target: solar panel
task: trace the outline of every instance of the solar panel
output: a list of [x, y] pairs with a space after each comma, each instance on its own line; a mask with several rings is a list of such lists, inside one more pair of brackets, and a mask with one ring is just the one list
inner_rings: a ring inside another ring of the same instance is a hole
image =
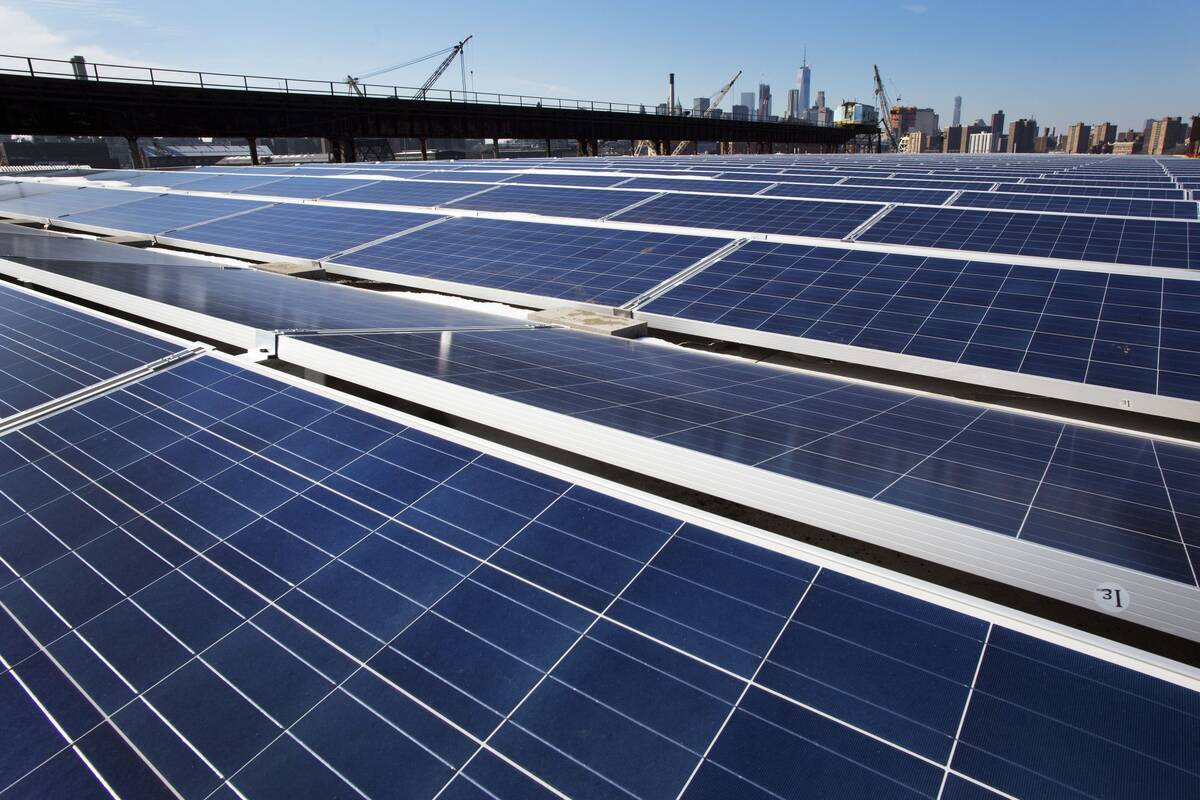
[[[948, 400], [656, 345], [549, 328], [519, 331], [296, 337], [327, 352], [362, 359], [365, 370], [353, 372], [355, 380], [378, 381], [402, 395], [419, 387], [386, 378], [384, 366], [615, 430], [756, 469], [706, 477], [704, 487], [754, 486], [759, 509], [771, 511], [784, 507], [765, 498], [767, 474], [787, 477], [786, 497], [806, 497], [796, 517], [810, 523], [827, 497], [809, 496], [807, 486], [819, 485], [887, 505], [892, 511], [830, 511], [886, 525], [887, 514], [901, 508], [983, 532], [968, 547], [990, 547], [995, 537], [1040, 545], [1183, 584], [1190, 592], [1197, 586], [1194, 561], [1200, 558], [1183, 540], [1184, 521], [1173, 498], [1200, 479], [1200, 457], [1196, 448]], [[646, 451], [636, 458], [661, 463], [654, 476], [695, 487], [697, 465], [677, 470], [663, 453]], [[298, 352], [281, 344], [280, 357], [331, 372], [355, 363], [324, 358], [309, 364], [304, 347]], [[583, 427], [552, 442], [589, 455], [594, 435]], [[520, 412], [487, 414], [488, 425], [522, 426]], [[532, 425], [521, 433], [544, 437], [548, 422]], [[603, 448], [609, 463], [622, 463], [614, 445]], [[1030, 553], [1021, 574], [1032, 568]], [[905, 537], [884, 535], [893, 544]], [[450, 402], [442, 390], [440, 408]]]
[[553, 186], [557, 185], [589, 187], [607, 187], [628, 180], [628, 176], [587, 175], [573, 175], [524, 173], [512, 175], [505, 182], [529, 185], [546, 185]]
[[153, 186], [172, 187], [185, 184], [197, 179], [202, 174], [194, 170], [186, 170], [184, 171], [133, 171], [114, 173], [105, 173], [101, 175], [90, 176], [88, 180], [118, 180], [134, 186]]
[[848, 177], [843, 185], [873, 186], [880, 187], [906, 187], [936, 189], [987, 190], [991, 188], [993, 182], [985, 181], [970, 181], [935, 178], [889, 178], [881, 176], [877, 177]]
[[61, 216], [65, 214], [93, 210], [139, 200], [146, 198], [147, 194], [140, 192], [84, 187], [69, 190], [14, 197], [0, 200], [0, 214], [15, 214], [51, 218]]
[[360, 188], [352, 189], [338, 195], [336, 199], [340, 201], [433, 207], [479, 191], [479, 187], [466, 185], [431, 182], [378, 181]]
[[111, 207], [61, 215], [60, 219], [66, 222], [124, 231], [131, 231], [148, 234], [159, 234], [179, 228], [205, 222], [230, 215], [267, 207], [265, 203], [216, 197], [164, 194], [160, 195], [138, 195], [145, 198]]
[[338, 195], [343, 192], [370, 185], [373, 181], [342, 179], [332, 180], [322, 177], [288, 177], [267, 185], [235, 190], [231, 190], [239, 194], [256, 194], [300, 198], [320, 198]]
[[1191, 269], [1200, 267], [1200, 224], [1187, 222], [1125, 219], [907, 206], [897, 206], [858, 237], [859, 241], [965, 250], [1110, 263]]
[[853, 186], [815, 186], [790, 183], [773, 187], [763, 194], [772, 196], [816, 198], [867, 201], [874, 202], [943, 205], [954, 193], [948, 190], [929, 190], [906, 188], [863, 187]]
[[727, 240], [604, 228], [579, 227], [476, 218], [457, 218], [359, 250], [326, 265], [331, 272], [340, 273], [339, 264], [380, 271], [387, 276], [416, 276], [533, 295], [609, 305], [622, 305], [728, 244]]
[[622, 185], [622, 189], [649, 189], [671, 191], [684, 191], [709, 193], [754, 194], [770, 186], [771, 182], [736, 181], [730, 180], [708, 180], [673, 178], [634, 178]]
[[[1126, 793], [1186, 797], [1196, 786], [1185, 733], [1200, 704], [1194, 691], [970, 615], [779, 553], [291, 386], [216, 358], [204, 356], [0, 440], [5, 486], [21, 478], [0, 542], [8, 566], [1, 591], [6, 729], [23, 744], [4, 760], [0, 780], [20, 797], [71, 787], [73, 797], [111, 791], [122, 796], [393, 796], [425, 798], [587, 796], [796, 798], [840, 792], [854, 797], [936, 797], [999, 790], [1014, 795]], [[48, 476], [89, 476], [77, 493]]]
[[1150, 394], [1200, 400], [1200, 314], [1194, 313], [1200, 298], [1200, 283], [1191, 281], [804, 246], [750, 242], [639, 309], [647, 313], [876, 350]]
[[[177, 321], [165, 319], [166, 314], [146, 305], [147, 300], [172, 310], [189, 312], [217, 322], [217, 329], [198, 331], [203, 322], [193, 317], [186, 321], [193, 329], [220, 340], [257, 349], [259, 343], [254, 331], [370, 329], [434, 329], [524, 327], [510, 318], [423, 302], [334, 284], [307, 280], [247, 269], [228, 269], [155, 264], [114, 263], [99, 255], [92, 261], [58, 261], [45, 259], [13, 258], [17, 264], [33, 268], [34, 272], [15, 270], [0, 261], [0, 271], [54, 289], [64, 288], [61, 278], [118, 293], [124, 296], [122, 310], [178, 325]], [[106, 301], [114, 305], [117, 300], [107, 295]], [[78, 283], [70, 287], [79, 292]]]
[[0, 180], [0, 201], [16, 199], [58, 192], [68, 191], [73, 188], [59, 184], [7, 181]]
[[1103, 198], [1011, 193], [966, 192], [954, 201], [953, 205], [980, 208], [1015, 209], [1031, 211], [1050, 211], [1093, 215], [1151, 217], [1155, 218], [1196, 220], [1199, 206], [1196, 202], [1122, 198]]
[[283, 176], [274, 178], [258, 174], [245, 175], [235, 174], [228, 174], [214, 175], [210, 173], [203, 173], [199, 176], [194, 176], [186, 182], [174, 187], [182, 191], [232, 192], [253, 187], [263, 190], [272, 184], [281, 180]]
[[13, 287], [0, 286], [0, 419], [26, 410], [179, 352], [183, 347]]
[[842, 238], [881, 210], [881, 206], [839, 202], [810, 202], [802, 200], [669, 194], [617, 215], [614, 219], [621, 221], [678, 226], [831, 238]]
[[243, 215], [200, 225], [176, 232], [172, 238], [235, 250], [320, 260], [350, 248], [429, 222], [436, 217], [413, 213], [288, 203], [281, 203]]
[[551, 187], [501, 186], [493, 190], [478, 194], [447, 204], [449, 207], [499, 212], [522, 212], [551, 216], [596, 219], [606, 216], [650, 196], [646, 193], [615, 190], [587, 189], [575, 189]]
[[997, 191], [1008, 193], [1024, 193], [1081, 196], [1178, 200], [1186, 200], [1184, 192], [1177, 189], [1146, 189], [1115, 187], [1093, 187], [1058, 185], [1040, 185], [1009, 183], [999, 183]]

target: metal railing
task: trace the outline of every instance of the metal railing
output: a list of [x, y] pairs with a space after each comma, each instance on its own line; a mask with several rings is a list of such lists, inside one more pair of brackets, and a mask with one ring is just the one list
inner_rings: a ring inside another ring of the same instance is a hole
[[[655, 115], [668, 113], [659, 109], [659, 104], [633, 104], [527, 95], [440, 89], [421, 90], [417, 87], [359, 83], [353, 88], [345, 81], [329, 81], [110, 64], [0, 54], [0, 74], [75, 80], [141, 84], [160, 86], [271, 92], [294, 94], [402, 99], [422, 99], [431, 101], [647, 114]], [[792, 122], [774, 116], [760, 119], [757, 114], [735, 115], [725, 112], [720, 118], [739, 121]], [[690, 116], [692, 111], [676, 109], [676, 116]]]

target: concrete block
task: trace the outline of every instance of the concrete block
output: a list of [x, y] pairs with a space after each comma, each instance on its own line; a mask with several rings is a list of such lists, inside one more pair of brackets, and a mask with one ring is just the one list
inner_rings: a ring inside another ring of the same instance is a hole
[[562, 307], [530, 312], [527, 318], [532, 322], [560, 325], [578, 330], [627, 338], [638, 338], [645, 335], [647, 330], [647, 323], [643, 321], [636, 321], [628, 317], [617, 316], [599, 311], [574, 307]]
[[278, 274], [304, 278], [325, 279], [326, 273], [324, 269], [317, 264], [279, 261], [255, 265], [255, 269]]

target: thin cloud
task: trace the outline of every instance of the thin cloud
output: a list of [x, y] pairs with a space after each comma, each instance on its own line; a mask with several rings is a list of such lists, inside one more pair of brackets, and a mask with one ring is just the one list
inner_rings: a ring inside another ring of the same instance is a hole
[[[149, 66], [145, 61], [117, 54], [100, 45], [45, 24], [24, 11], [9, 5], [0, 4], [0, 52], [40, 58], [65, 60], [76, 54], [83, 55], [89, 62]], [[65, 0], [51, 0], [61, 2]]]
[[928, 6], [924, 4], [905, 4], [900, 7], [912, 15], [920, 15], [925, 14], [928, 10]]
[[25, 0], [17, 4], [35, 10], [55, 10], [102, 20], [137, 25], [147, 25], [145, 18], [138, 14], [129, 10], [125, 5], [117, 0], [37, 0], [33, 2]]

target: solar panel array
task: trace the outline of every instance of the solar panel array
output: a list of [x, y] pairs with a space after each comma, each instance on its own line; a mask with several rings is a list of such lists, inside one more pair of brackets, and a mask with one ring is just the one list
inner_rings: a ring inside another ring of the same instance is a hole
[[549, 328], [485, 332], [346, 335], [304, 338], [322, 347], [375, 364], [429, 377], [678, 447], [996, 533], [1117, 564], [1196, 587], [1200, 555], [1193, 538], [1200, 522], [1188, 509], [1196, 508], [1200, 463], [1196, 448], [1174, 446], [1140, 436], [1116, 434], [873, 386], [865, 386], [752, 363], [736, 364], [705, 354]]
[[1200, 282], [1138, 276], [804, 246], [751, 242], [641, 307], [643, 312], [777, 334], [1152, 394], [1200, 401]]
[[[656, 508], [481, 450], [393, 415], [385, 416], [211, 354], [191, 359], [0, 436], [0, 676], [9, 746], [0, 762], [0, 790], [12, 796], [218, 797], [341, 796], [428, 798], [633, 796], [648, 798], [866, 796], [963, 798], [1059, 794], [1186, 797], [1200, 785], [1187, 732], [1200, 714], [1200, 691], [1089, 655], [1069, 640], [1030, 636], [992, 618], [925, 600], [839, 568], [771, 549]], [[51, 325], [63, 317], [53, 301], [40, 301]]]

